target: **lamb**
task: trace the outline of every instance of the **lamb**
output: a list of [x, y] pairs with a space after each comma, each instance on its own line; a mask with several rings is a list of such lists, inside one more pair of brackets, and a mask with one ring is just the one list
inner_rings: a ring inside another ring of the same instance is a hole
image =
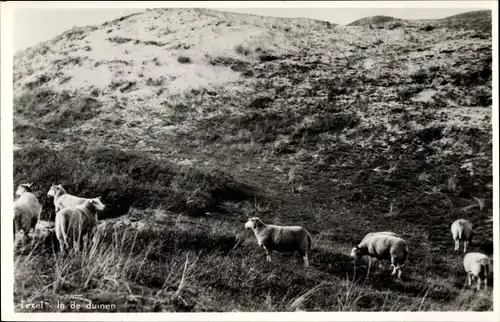
[[251, 217], [245, 224], [245, 229], [252, 229], [258, 242], [259, 246], [265, 250], [267, 257], [267, 261], [271, 262], [271, 255], [273, 251], [284, 252], [293, 252], [297, 251], [303, 258], [305, 267], [309, 267], [308, 252], [310, 251], [312, 244], [312, 240], [311, 236], [307, 230], [300, 226], [281, 226], [269, 224], [265, 224], [259, 217]]
[[493, 272], [492, 264], [488, 256], [484, 254], [477, 252], [472, 252], [465, 255], [463, 261], [463, 266], [467, 274], [468, 278], [468, 285], [470, 286], [472, 283], [472, 279], [477, 279], [477, 291], [480, 291], [482, 281], [484, 281], [484, 289], [487, 290], [487, 282], [488, 278]]
[[408, 246], [405, 240], [393, 233], [389, 234], [385, 233], [371, 233], [366, 235], [360, 243], [351, 250], [351, 257], [355, 257], [355, 262], [360, 259], [365, 255], [369, 255], [369, 268], [371, 265], [371, 256], [381, 261], [384, 260], [390, 260], [393, 268], [392, 275], [398, 274], [398, 278], [401, 279], [402, 270], [409, 254]]
[[50, 189], [47, 194], [48, 197], [53, 197], [54, 199], [55, 213], [57, 214], [61, 209], [74, 206], [83, 204], [86, 200], [90, 200], [89, 198], [85, 198], [72, 195], [67, 193], [60, 183], [59, 185], [52, 185]]
[[455, 242], [455, 251], [459, 250], [460, 241], [463, 241], [464, 248], [463, 250], [465, 254], [466, 252], [467, 245], [471, 243], [474, 233], [472, 228], [472, 224], [468, 221], [464, 219], [458, 219], [452, 223], [451, 228], [452, 235]]
[[81, 242], [83, 237], [91, 234], [94, 228], [97, 224], [96, 214], [97, 212], [105, 209], [105, 205], [101, 203], [100, 196], [96, 198], [88, 199], [81, 204], [61, 209], [56, 215], [55, 222], [55, 232], [61, 248], [61, 252], [64, 253], [65, 247], [69, 247], [68, 237], [71, 237], [71, 240]]
[[29, 183], [27, 184], [20, 184], [17, 189], [15, 194], [17, 198], [14, 202], [14, 218], [13, 222], [14, 234], [14, 241], [15, 243], [16, 234], [22, 229], [24, 233], [23, 240], [23, 244], [26, 237], [31, 229], [35, 230], [41, 214], [42, 207], [34, 193], [33, 193], [31, 188], [34, 183]]

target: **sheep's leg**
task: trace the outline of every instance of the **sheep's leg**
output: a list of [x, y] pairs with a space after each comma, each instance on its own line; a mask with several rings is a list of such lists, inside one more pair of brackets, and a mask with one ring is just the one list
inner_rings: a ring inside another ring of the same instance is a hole
[[303, 255], [304, 264], [307, 268], [309, 265], [308, 256], [306, 252], [304, 256]]
[[482, 282], [481, 278], [478, 277], [477, 280], [477, 291], [480, 291], [481, 284]]
[[468, 274], [468, 286], [471, 286], [472, 282], [472, 279], [470, 274]]
[[33, 237], [31, 239], [31, 249], [35, 248], [34, 247], [35, 241], [36, 230], [36, 227], [33, 227]]
[[468, 243], [467, 241], [464, 241], [464, 253], [466, 253], [466, 250]]
[[15, 247], [16, 237], [17, 231], [15, 222], [14, 224], [13, 235], [13, 241]]
[[368, 277], [370, 272], [371, 266], [371, 256], [367, 257], [369, 258], [369, 260], [367, 272], [367, 277]]
[[28, 233], [29, 233], [29, 229], [23, 229], [22, 247], [23, 249], [27, 246], [27, 242], [29, 238]]
[[401, 267], [398, 267], [398, 279], [401, 279], [402, 271]]
[[457, 238], [455, 241], [455, 246], [454, 250], [457, 251], [459, 248], [459, 241]]
[[391, 274], [391, 275], [395, 275], [397, 271], [397, 268], [395, 264], [396, 262], [396, 258], [393, 256], [391, 256], [391, 266], [393, 269], [392, 273]]
[[264, 249], [266, 253], [266, 260], [269, 262], [271, 262], [271, 255], [272, 251], [268, 249], [264, 246], [262, 246]]
[[488, 282], [488, 278], [486, 277], [485, 276], [484, 283], [484, 289], [487, 290], [488, 288], [488, 284], [487, 286]]

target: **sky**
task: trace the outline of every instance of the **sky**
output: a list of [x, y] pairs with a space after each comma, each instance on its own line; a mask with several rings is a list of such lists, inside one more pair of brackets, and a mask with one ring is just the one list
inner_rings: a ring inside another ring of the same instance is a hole
[[[49, 40], [71, 28], [92, 25], [97, 25], [133, 13], [145, 11], [147, 8], [89, 8], [79, 9], [57, 8], [15, 8], [13, 18], [13, 40], [14, 52], [25, 49], [38, 43]], [[218, 10], [252, 14], [267, 16], [311, 18], [328, 21], [339, 24], [344, 25], [361, 18], [377, 15], [385, 15], [403, 19], [432, 19], [445, 17], [469, 11], [485, 9], [483, 7], [471, 8], [469, 1], [469, 6], [465, 8], [385, 8], [381, 7], [375, 8], [249, 8], [212, 8]]]

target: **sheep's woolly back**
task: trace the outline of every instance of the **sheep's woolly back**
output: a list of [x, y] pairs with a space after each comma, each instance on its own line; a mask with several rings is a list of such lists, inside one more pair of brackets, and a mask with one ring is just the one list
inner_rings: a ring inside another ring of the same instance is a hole
[[464, 219], [459, 219], [455, 221], [454, 221], [451, 226], [451, 230], [453, 237], [454, 240], [469, 240], [472, 232], [472, 224], [468, 221]]
[[69, 235], [72, 237], [78, 237], [78, 235], [88, 233], [93, 227], [97, 225], [96, 215], [95, 217], [96, 210], [95, 206], [89, 201], [86, 201], [79, 205], [62, 209], [56, 214], [55, 227], [58, 236], [64, 236], [64, 240]]
[[85, 198], [74, 196], [66, 193], [57, 198], [56, 202], [57, 206], [61, 209], [65, 208], [72, 207], [83, 204], [86, 200], [90, 200], [87, 198]]
[[303, 254], [304, 254], [310, 250], [312, 246], [312, 240], [311, 236], [307, 230], [300, 226], [283, 226], [268, 224], [263, 225], [254, 229], [255, 235], [258, 241], [262, 243], [267, 249], [285, 252], [298, 251]]
[[22, 228], [26, 234], [31, 228], [35, 228], [36, 225], [40, 216], [42, 207], [38, 200], [34, 194], [30, 192], [23, 192], [14, 202], [14, 234]]
[[406, 261], [409, 252], [407, 244], [402, 238], [394, 236], [388, 235], [379, 234], [365, 237], [363, 241], [358, 244], [358, 247], [364, 255], [365, 254], [370, 255], [375, 257], [380, 258], [390, 259], [391, 254], [397, 255], [402, 262]]
[[372, 236], [379, 235], [387, 235], [391, 236], [400, 237], [399, 235], [393, 232], [388, 231], [384, 231], [382, 232], [374, 232], [366, 234], [362, 241], [361, 242], [365, 241], [368, 238]]
[[41, 211], [41, 206], [38, 200], [34, 194], [30, 192], [24, 192], [19, 198], [15, 200], [14, 205], [16, 215], [17, 214], [25, 214], [28, 216], [38, 216]]

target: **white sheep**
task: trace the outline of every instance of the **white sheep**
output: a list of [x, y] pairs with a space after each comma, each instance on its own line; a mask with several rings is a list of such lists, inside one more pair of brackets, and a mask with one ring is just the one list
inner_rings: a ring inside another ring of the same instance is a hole
[[36, 196], [31, 189], [33, 183], [28, 184], [20, 184], [17, 189], [15, 194], [17, 198], [14, 202], [14, 218], [13, 222], [14, 234], [14, 241], [15, 243], [16, 234], [22, 229], [24, 233], [23, 244], [31, 228], [35, 230], [42, 211], [42, 207]]
[[394, 233], [386, 234], [388, 233], [368, 233], [359, 244], [352, 249], [351, 256], [355, 258], [355, 263], [365, 255], [369, 255], [369, 268], [371, 265], [371, 256], [381, 261], [386, 260], [391, 262], [391, 267], [393, 267], [392, 275], [398, 274], [398, 278], [401, 279], [402, 269], [408, 257], [409, 252], [406, 241]]
[[65, 247], [69, 247], [68, 237], [73, 241], [81, 242], [83, 237], [90, 234], [97, 224], [96, 215], [97, 211], [105, 210], [105, 205], [100, 201], [100, 197], [85, 200], [82, 204], [61, 209], [56, 215], [55, 220], [55, 232], [61, 248], [61, 252], [64, 253]]
[[451, 230], [453, 238], [455, 245], [454, 249], [455, 251], [459, 250], [460, 242], [462, 240], [464, 247], [464, 253], [466, 253], [467, 244], [471, 244], [474, 233], [472, 228], [472, 224], [468, 221], [464, 219], [459, 219], [454, 221], [451, 226]]
[[470, 286], [472, 283], [472, 279], [477, 279], [477, 291], [480, 291], [482, 281], [484, 281], [484, 285], [485, 291], [487, 288], [487, 282], [488, 278], [493, 272], [492, 264], [488, 256], [484, 254], [477, 252], [473, 252], [465, 254], [463, 261], [463, 266], [467, 274], [468, 278], [468, 285]]
[[91, 200], [89, 198], [85, 198], [72, 195], [67, 193], [60, 183], [59, 185], [52, 185], [50, 189], [47, 194], [48, 197], [53, 197], [54, 199], [55, 212], [56, 214], [62, 209], [69, 207], [71, 207], [82, 204], [87, 200]]
[[[363, 238], [361, 242], [362, 242], [366, 241], [364, 240], [374, 235], [380, 235], [380, 234], [384, 235], [388, 235], [393, 236], [400, 237], [399, 235], [393, 232], [387, 231], [383, 231], [381, 232], [374, 232], [366, 234], [364, 238]], [[386, 261], [385, 260], [381, 260], [379, 264], [379, 268], [382, 268], [382, 262]], [[371, 268], [371, 256], [369, 259], [369, 265]], [[386, 264], [385, 262], [384, 264]]]
[[251, 217], [245, 224], [245, 229], [252, 229], [258, 242], [259, 246], [265, 250], [267, 257], [267, 261], [271, 262], [271, 255], [273, 251], [284, 252], [293, 252], [297, 251], [302, 257], [304, 261], [304, 266], [309, 267], [308, 252], [310, 251], [312, 244], [312, 240], [311, 236], [307, 230], [300, 226], [281, 226], [270, 224], [265, 224], [262, 220], [257, 217]]

